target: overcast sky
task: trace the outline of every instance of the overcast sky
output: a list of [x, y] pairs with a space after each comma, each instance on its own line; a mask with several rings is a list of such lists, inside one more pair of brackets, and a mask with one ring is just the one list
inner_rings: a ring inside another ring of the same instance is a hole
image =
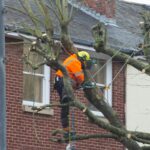
[[141, 4], [145, 4], [150, 5], [150, 0], [122, 0], [124, 1], [137, 3]]

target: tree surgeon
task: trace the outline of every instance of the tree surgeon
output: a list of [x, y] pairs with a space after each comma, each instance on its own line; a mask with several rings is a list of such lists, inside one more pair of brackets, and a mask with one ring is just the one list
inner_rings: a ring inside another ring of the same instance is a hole
[[[71, 83], [74, 90], [76, 90], [80, 88], [84, 82], [84, 74], [83, 69], [90, 69], [92, 65], [92, 61], [91, 61], [89, 53], [88, 53], [84, 51], [81, 51], [76, 54], [73, 54], [69, 56], [69, 57], [64, 60], [63, 65], [66, 69], [70, 78]], [[59, 70], [57, 70], [56, 74], [54, 87], [57, 91], [59, 95], [60, 99], [60, 103], [62, 104], [67, 103], [69, 102], [69, 98], [66, 93], [65, 90], [63, 80], [63, 73]], [[69, 121], [68, 117], [69, 113], [69, 106], [67, 105], [68, 106], [63, 106], [61, 109], [61, 122], [64, 133], [64, 138], [68, 138], [69, 134]]]

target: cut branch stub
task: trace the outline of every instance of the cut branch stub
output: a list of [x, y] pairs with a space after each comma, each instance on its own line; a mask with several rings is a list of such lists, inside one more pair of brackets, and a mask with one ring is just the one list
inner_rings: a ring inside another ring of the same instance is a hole
[[95, 50], [98, 52], [101, 52], [101, 49], [104, 50], [106, 45], [106, 28], [104, 24], [102, 23], [100, 23], [92, 27], [92, 33], [95, 40], [96, 47], [98, 47], [100, 48]]

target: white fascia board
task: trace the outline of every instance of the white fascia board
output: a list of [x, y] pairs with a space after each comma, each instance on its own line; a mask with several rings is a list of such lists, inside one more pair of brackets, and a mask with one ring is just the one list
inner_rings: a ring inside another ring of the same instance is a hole
[[36, 37], [24, 34], [20, 33], [12, 32], [8, 32], [10, 33], [5, 32], [5, 35], [8, 36], [15, 37], [16, 38], [23, 39], [23, 37], [33, 40], [37, 39], [36, 38]]
[[95, 50], [93, 47], [87, 46], [76, 44], [74, 44], [76, 48], [87, 50], [92, 51], [94, 52]]

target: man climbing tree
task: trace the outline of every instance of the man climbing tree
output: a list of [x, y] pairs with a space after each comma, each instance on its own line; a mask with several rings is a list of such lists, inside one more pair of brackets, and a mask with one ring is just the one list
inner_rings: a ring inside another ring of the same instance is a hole
[[[83, 69], [88, 68], [86, 69], [90, 69], [92, 64], [90, 59], [90, 55], [86, 52], [85, 51], [81, 51], [76, 54], [73, 54], [68, 57], [68, 59], [67, 57], [63, 63], [63, 65], [66, 69], [70, 78], [71, 84], [73, 88], [75, 90], [81, 87], [84, 81], [84, 74]], [[63, 80], [63, 74], [59, 69], [56, 73], [55, 82], [54, 88], [56, 89], [58, 93], [60, 98], [60, 102], [61, 104], [68, 103], [70, 98], [68, 96], [65, 91]], [[63, 129], [65, 132], [64, 137], [67, 138], [68, 138], [69, 134], [69, 121], [68, 117], [69, 113], [69, 107], [68, 105], [61, 108], [61, 121]]]

